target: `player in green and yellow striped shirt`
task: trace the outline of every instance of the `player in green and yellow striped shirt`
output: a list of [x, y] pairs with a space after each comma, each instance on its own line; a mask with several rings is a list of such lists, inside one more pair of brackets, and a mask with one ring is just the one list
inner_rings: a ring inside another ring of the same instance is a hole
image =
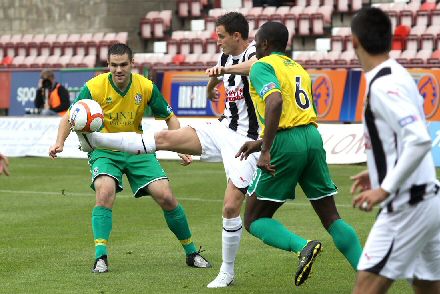
[[261, 151], [257, 171], [248, 190], [250, 196], [247, 200], [245, 216], [245, 227], [249, 232], [269, 245], [281, 249], [298, 253], [300, 258], [295, 280], [295, 285], [300, 285], [308, 278], [313, 262], [323, 247], [319, 241], [308, 241], [288, 230], [284, 225], [272, 218], [277, 209], [287, 200], [295, 198], [295, 187], [299, 183], [325, 228], [332, 237], [336, 246], [355, 270], [361, 253], [361, 245], [355, 230], [341, 219], [336, 208], [333, 196], [337, 193], [337, 189], [330, 177], [321, 136], [317, 129], [317, 118], [313, 102], [311, 78], [307, 72], [297, 63], [284, 54], [289, 35], [286, 26], [277, 22], [267, 22], [258, 31], [256, 37], [256, 51], [258, 60], [252, 67], [250, 73], [250, 91], [263, 132], [261, 140], [245, 143], [237, 155], [243, 158], [256, 151]]

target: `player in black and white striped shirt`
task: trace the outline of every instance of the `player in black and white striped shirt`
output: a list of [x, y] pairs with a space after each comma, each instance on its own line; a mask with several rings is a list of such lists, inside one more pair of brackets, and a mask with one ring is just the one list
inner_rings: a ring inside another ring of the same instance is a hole
[[[230, 12], [218, 18], [216, 25], [216, 32], [218, 36], [218, 43], [223, 52], [219, 59], [219, 65], [207, 70], [208, 75], [223, 74], [222, 80], [215, 77], [211, 78], [207, 88], [209, 99], [214, 100], [218, 99], [216, 87], [223, 80], [227, 94], [226, 108], [223, 117], [218, 121], [210, 121], [170, 131], [162, 131], [155, 134], [118, 133], [92, 133], [79, 136], [83, 151], [89, 151], [93, 148], [108, 148], [133, 153], [152, 153], [157, 150], [166, 150], [195, 155], [201, 155], [201, 160], [223, 162], [226, 174], [227, 184], [224, 198], [222, 244], [222, 252], [223, 262], [218, 275], [207, 287], [211, 288], [228, 287], [233, 281], [235, 276], [234, 269], [235, 258], [239, 248], [242, 232], [242, 220], [240, 216], [240, 212], [247, 188], [252, 180], [259, 154], [254, 153], [244, 161], [234, 157], [242, 145], [249, 140], [256, 140], [259, 135], [259, 128], [253, 104], [249, 94], [247, 77], [251, 64], [256, 61], [254, 45], [248, 42], [249, 25], [246, 19], [242, 14], [235, 12]], [[186, 163], [190, 163], [191, 159], [181, 154]]]
[[440, 198], [438, 194], [439, 189], [431, 149], [431, 140], [426, 127], [423, 102], [413, 78], [401, 65], [389, 57], [392, 37], [391, 23], [386, 13], [376, 8], [367, 8], [359, 12], [352, 21], [353, 46], [366, 75], [368, 88], [363, 119], [365, 134], [368, 170], [353, 177], [354, 181], [352, 192], [358, 189], [362, 191], [353, 201], [354, 206], [366, 211], [371, 211], [372, 207], [379, 204], [381, 209], [370, 233], [358, 265], [358, 274], [354, 293], [385, 293], [395, 279], [411, 279], [415, 293], [439, 293], [440, 285]]

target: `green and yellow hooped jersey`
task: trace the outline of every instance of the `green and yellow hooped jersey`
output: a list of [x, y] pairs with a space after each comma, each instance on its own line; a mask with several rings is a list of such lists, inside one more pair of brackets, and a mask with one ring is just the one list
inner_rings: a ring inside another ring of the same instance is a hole
[[104, 114], [104, 127], [100, 132], [133, 132], [142, 133], [142, 118], [147, 107], [151, 107], [152, 112], [156, 119], [167, 119], [173, 115], [173, 111], [154, 83], [142, 75], [131, 73], [130, 82], [126, 90], [123, 93], [113, 82], [111, 73], [104, 73], [93, 78], [87, 82], [80, 92], [74, 103], [82, 99], [92, 99], [99, 103], [103, 110]]
[[310, 77], [303, 67], [282, 53], [275, 52], [270, 55], [262, 58], [252, 65], [250, 73], [250, 92], [255, 105], [257, 116], [262, 127], [261, 137], [263, 136], [265, 125], [265, 113], [266, 105], [265, 100], [272, 92], [280, 92], [282, 96], [283, 102], [282, 113], [280, 118], [279, 129], [286, 129], [308, 124], [312, 123], [316, 125], [317, 117], [313, 101], [312, 90], [312, 82]]

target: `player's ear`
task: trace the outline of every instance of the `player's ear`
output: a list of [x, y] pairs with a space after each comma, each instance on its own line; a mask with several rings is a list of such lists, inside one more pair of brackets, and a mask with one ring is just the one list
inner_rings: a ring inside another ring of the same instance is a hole
[[358, 49], [359, 45], [360, 45], [359, 40], [356, 35], [352, 34], [352, 45], [354, 50]]

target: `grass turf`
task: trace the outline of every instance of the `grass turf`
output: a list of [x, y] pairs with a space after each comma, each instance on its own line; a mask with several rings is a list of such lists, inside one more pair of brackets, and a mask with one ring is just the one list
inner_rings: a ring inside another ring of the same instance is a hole
[[[333, 244], [331, 238], [322, 227], [318, 218], [300, 190], [295, 201], [286, 203], [274, 216], [296, 233], [308, 239], [321, 239], [325, 249], [315, 264], [311, 278], [302, 287], [294, 287], [293, 279], [298, 259], [294, 254], [269, 247], [245, 231], [236, 262], [236, 284], [225, 289], [207, 289], [206, 285], [217, 275], [221, 262], [221, 216], [224, 190], [226, 182], [222, 165], [197, 162], [188, 167], [181, 167], [177, 161], [161, 161], [170, 178], [173, 191], [186, 210], [196, 246], [202, 245], [206, 251], [202, 254], [214, 264], [212, 269], [194, 269], [186, 266], [183, 250], [167, 227], [160, 209], [151, 198], [134, 199], [126, 181], [126, 190], [118, 195], [113, 211], [113, 227], [109, 247], [110, 272], [106, 274], [92, 274], [90, 270], [94, 260], [94, 249], [91, 228], [91, 211], [94, 204], [94, 193], [89, 187], [90, 175], [86, 161], [77, 159], [10, 158], [11, 177], [0, 176], [0, 293], [213, 293], [337, 293], [350, 293], [354, 283], [355, 273]], [[364, 169], [363, 165], [348, 166], [330, 166], [332, 175], [340, 191], [336, 199], [341, 216], [356, 228], [363, 244], [375, 217], [375, 213], [363, 213], [351, 207], [350, 176]], [[389, 293], [412, 293], [409, 283], [402, 281], [394, 284]]]

